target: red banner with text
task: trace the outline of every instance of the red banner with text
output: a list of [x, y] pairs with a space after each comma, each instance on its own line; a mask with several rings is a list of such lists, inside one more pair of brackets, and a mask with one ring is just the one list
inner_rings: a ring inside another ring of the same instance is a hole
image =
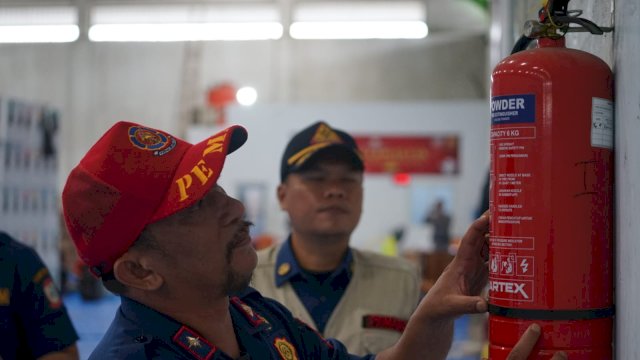
[[406, 173], [439, 174], [449, 175], [458, 174], [459, 169], [458, 148], [459, 141], [457, 135], [444, 135], [440, 136], [358, 136], [354, 137], [365, 159], [365, 171], [371, 173]]

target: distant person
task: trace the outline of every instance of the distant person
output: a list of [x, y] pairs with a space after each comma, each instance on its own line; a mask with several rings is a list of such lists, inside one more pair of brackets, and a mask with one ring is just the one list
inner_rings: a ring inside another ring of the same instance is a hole
[[351, 236], [359, 221], [362, 212], [364, 164], [360, 151], [351, 135], [322, 121], [308, 126], [293, 136], [287, 145], [282, 156], [280, 171], [281, 182], [277, 188], [277, 197], [281, 207], [288, 215], [291, 233], [282, 244], [259, 252], [259, 262], [253, 277], [253, 286], [266, 296], [277, 300], [324, 336], [338, 339], [345, 344], [352, 354], [376, 353], [396, 343], [400, 337], [420, 297], [420, 284], [418, 270], [413, 264], [405, 260], [350, 247]]
[[424, 220], [427, 223], [433, 225], [433, 239], [436, 251], [440, 251], [443, 252], [448, 250], [450, 239], [450, 228], [451, 218], [449, 214], [445, 212], [443, 201], [438, 199], [434, 204], [432, 208], [427, 214]]
[[46, 266], [36, 252], [30, 247], [15, 240], [5, 233], [0, 232], [0, 359], [5, 360], [41, 359], [46, 360], [56, 360], [79, 359], [76, 344], [78, 336], [67, 313], [59, 293]]

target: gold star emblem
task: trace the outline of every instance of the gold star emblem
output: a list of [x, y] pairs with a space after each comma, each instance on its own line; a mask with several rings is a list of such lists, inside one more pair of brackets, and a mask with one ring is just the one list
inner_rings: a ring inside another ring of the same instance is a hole
[[188, 345], [189, 348], [198, 348], [202, 346], [200, 342], [199, 338], [196, 337], [186, 336], [186, 338]]
[[278, 275], [283, 276], [287, 274], [291, 269], [291, 267], [289, 263], [282, 263], [278, 268]]

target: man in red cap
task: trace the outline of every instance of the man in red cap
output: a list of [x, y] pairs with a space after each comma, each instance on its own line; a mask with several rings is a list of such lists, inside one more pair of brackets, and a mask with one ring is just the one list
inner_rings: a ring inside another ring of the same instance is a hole
[[[354, 359], [339, 341], [324, 339], [308, 326], [292, 317], [288, 310], [275, 301], [264, 298], [248, 285], [257, 261], [250, 239], [243, 204], [228, 195], [217, 184], [226, 156], [244, 143], [248, 135], [242, 127], [232, 126], [196, 144], [190, 144], [163, 131], [127, 122], [119, 122], [105, 133], [70, 173], [62, 195], [65, 222], [81, 258], [110, 290], [121, 295], [122, 303], [112, 324], [90, 359]], [[485, 214], [473, 223], [463, 238], [458, 254], [413, 314], [402, 336], [396, 345], [376, 355], [366, 355], [364, 359], [444, 359], [451, 343], [454, 318], [462, 313], [486, 312], [487, 303], [479, 294], [486, 284], [488, 271], [482, 254], [489, 222]], [[524, 359], [540, 333], [533, 331], [519, 348], [525, 355], [513, 359]]]

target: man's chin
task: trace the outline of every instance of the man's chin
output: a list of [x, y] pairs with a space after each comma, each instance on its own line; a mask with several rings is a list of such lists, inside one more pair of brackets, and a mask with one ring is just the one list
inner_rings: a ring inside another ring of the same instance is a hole
[[227, 295], [232, 296], [245, 290], [250, 284], [253, 273], [252, 271], [250, 274], [244, 274], [234, 273], [230, 278], [227, 285]]
[[340, 240], [346, 238], [348, 239], [353, 231], [353, 229], [346, 229], [331, 227], [319, 229], [314, 233], [320, 238], [325, 238], [327, 242], [333, 240], [331, 239]]
[[247, 246], [243, 246], [233, 249], [228, 260], [231, 266], [239, 272], [253, 272], [253, 271], [257, 265], [257, 252], [253, 246], [249, 245]]

